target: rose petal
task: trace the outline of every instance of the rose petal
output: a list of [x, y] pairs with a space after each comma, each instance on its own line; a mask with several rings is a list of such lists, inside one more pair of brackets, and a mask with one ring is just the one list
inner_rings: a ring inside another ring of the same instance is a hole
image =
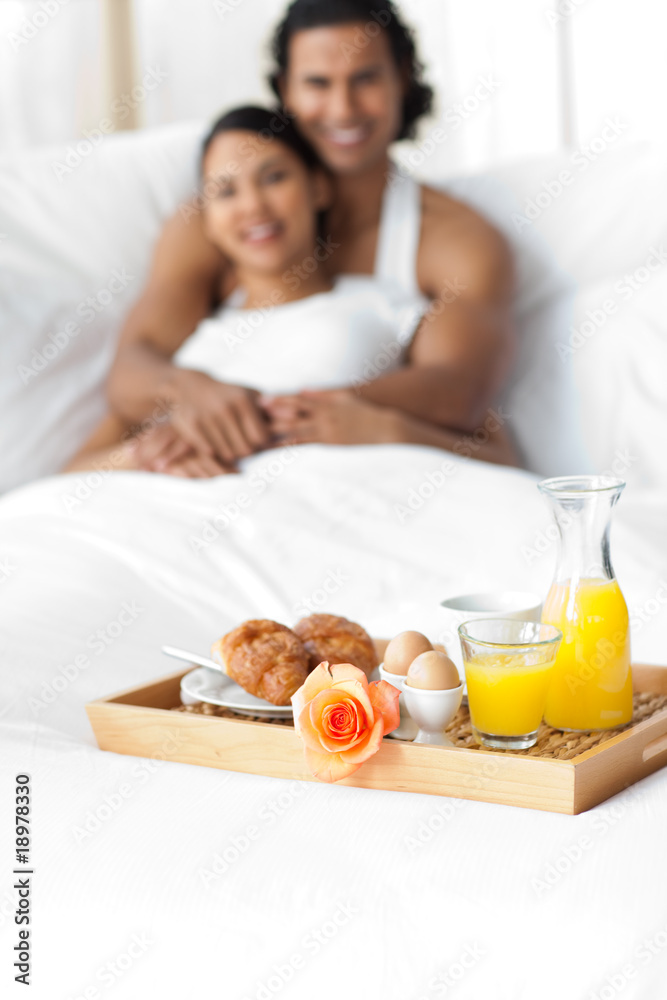
[[364, 690], [368, 691], [368, 680], [365, 672], [359, 668], [349, 663], [333, 664], [330, 669], [335, 684], [343, 680], [350, 680], [357, 681], [362, 684]]
[[386, 681], [382, 680], [378, 682], [372, 682], [369, 686], [369, 696], [376, 718], [381, 715], [384, 721], [383, 736], [391, 732], [399, 726], [400, 722], [399, 698], [400, 692]]
[[333, 682], [333, 678], [328, 661], [322, 661], [314, 670], [309, 673], [300, 690], [303, 691], [306, 702], [310, 701], [321, 691], [330, 688]]
[[[308, 714], [308, 724], [309, 738], [303, 740], [309, 745], [313, 746], [312, 733], [316, 733], [320, 746], [331, 752], [338, 752], [342, 749], [346, 749], [355, 745], [363, 738], [368, 728], [363, 707], [358, 705], [355, 700], [335, 689], [320, 692], [307, 707]], [[322, 724], [322, 714], [326, 706], [339, 704], [344, 701], [351, 702], [359, 720], [357, 734], [345, 741], [332, 736], [327, 732]]]
[[[298, 734], [305, 744], [315, 750], [325, 749], [329, 752], [338, 752], [342, 746], [353, 746], [362, 739], [366, 732], [366, 728], [361, 729], [358, 737], [345, 744], [330, 738], [323, 731], [320, 725], [320, 721], [321, 701], [326, 704], [330, 701], [340, 703], [340, 696], [330, 691], [325, 691], [319, 695], [303, 708], [298, 718], [295, 717], [295, 728]], [[314, 712], [313, 706], [316, 702]], [[298, 730], [296, 725], [298, 721]]]
[[[297, 733], [303, 741], [306, 747], [319, 751], [323, 750], [323, 745], [320, 738], [320, 731], [314, 726], [310, 716], [310, 705], [306, 705], [301, 712], [298, 719], [299, 724]], [[295, 715], [295, 730], [297, 720]]]
[[291, 701], [293, 708], [294, 726], [297, 736], [304, 738], [301, 729], [300, 719], [305, 707], [305, 701], [303, 697], [303, 686], [291, 697]]
[[306, 704], [311, 700], [322, 690], [330, 688], [332, 683], [332, 678], [327, 661], [322, 661], [307, 677], [303, 684], [291, 698], [294, 711], [294, 721], [296, 734], [301, 736], [300, 725], [300, 718]]
[[340, 694], [345, 693], [361, 705], [366, 716], [366, 724], [370, 726], [374, 723], [375, 716], [369, 694], [368, 685], [364, 686], [357, 679], [344, 679], [335, 683], [332, 689]]
[[358, 706], [348, 699], [326, 706], [321, 716], [321, 724], [324, 732], [328, 733], [332, 739], [341, 740], [355, 739], [359, 735], [360, 725]]
[[313, 776], [322, 781], [329, 783], [333, 783], [349, 776], [359, 769], [362, 762], [356, 763], [344, 760], [340, 754], [317, 751], [306, 746], [305, 751], [306, 763]]
[[340, 751], [341, 755], [345, 761], [361, 765], [371, 756], [376, 753], [381, 744], [383, 735], [383, 721], [381, 716], [379, 716], [374, 726], [368, 731], [363, 740], [353, 747], [344, 751]]

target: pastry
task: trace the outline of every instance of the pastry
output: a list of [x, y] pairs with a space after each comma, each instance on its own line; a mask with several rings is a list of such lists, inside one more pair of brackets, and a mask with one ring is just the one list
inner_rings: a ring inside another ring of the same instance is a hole
[[361, 626], [342, 617], [328, 614], [314, 614], [301, 620], [295, 625], [293, 630], [302, 641], [310, 656], [310, 670], [314, 669], [319, 663], [325, 660], [332, 664], [339, 663], [350, 663], [364, 671], [369, 677], [378, 663], [378, 659], [373, 641]]
[[289, 628], [274, 621], [257, 619], [246, 621], [214, 643], [211, 650], [212, 658], [222, 666], [226, 674], [249, 693], [277, 705], [289, 705], [291, 697], [305, 681], [309, 668], [309, 655], [300, 638]]

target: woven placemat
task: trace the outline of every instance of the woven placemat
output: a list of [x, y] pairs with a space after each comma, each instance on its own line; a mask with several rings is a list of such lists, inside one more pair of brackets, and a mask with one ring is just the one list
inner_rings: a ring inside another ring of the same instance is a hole
[[268, 723], [274, 725], [287, 726], [293, 729], [293, 721], [291, 717], [283, 718], [267, 718], [263, 716], [253, 716], [235, 713], [228, 709], [207, 703], [195, 703], [197, 704], [187, 706], [181, 705], [175, 706], [172, 711], [189, 713], [248, 721]]
[[[537, 743], [529, 749], [517, 751], [495, 750], [491, 752], [509, 753], [563, 760], [571, 759], [586, 751], [602, 744], [635, 725], [646, 720], [667, 707], [667, 695], [643, 692], [633, 694], [633, 720], [625, 726], [610, 730], [586, 733], [566, 732], [552, 728], [542, 722], [539, 730]], [[472, 734], [470, 718], [467, 707], [462, 707], [457, 715], [446, 731], [455, 746], [485, 752], [486, 748], [482, 748], [476, 743]]]
[[[634, 694], [633, 720], [626, 726], [611, 730], [586, 733], [563, 732], [541, 724], [536, 745], [529, 749], [518, 751], [498, 750], [488, 751], [477, 744], [473, 738], [468, 708], [463, 705], [445, 732], [454, 746], [483, 752], [508, 753], [563, 760], [568, 760], [603, 743], [635, 725], [650, 718], [667, 707], [667, 695], [643, 692]], [[293, 727], [292, 718], [271, 719], [237, 714], [227, 709], [205, 703], [192, 705], [173, 707], [173, 711], [249, 721], [268, 722], [274, 725]]]

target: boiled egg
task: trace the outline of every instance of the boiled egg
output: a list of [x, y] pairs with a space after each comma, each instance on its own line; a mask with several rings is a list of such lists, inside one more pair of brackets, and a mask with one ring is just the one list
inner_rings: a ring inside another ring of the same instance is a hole
[[461, 683], [456, 665], [446, 654], [436, 650], [431, 650], [422, 653], [415, 658], [410, 665], [407, 673], [406, 684], [415, 688], [431, 690], [442, 690], [456, 688]]
[[397, 675], [406, 675], [411, 664], [420, 654], [433, 650], [432, 644], [424, 635], [416, 631], [404, 631], [390, 641], [385, 651], [383, 668], [386, 672]]

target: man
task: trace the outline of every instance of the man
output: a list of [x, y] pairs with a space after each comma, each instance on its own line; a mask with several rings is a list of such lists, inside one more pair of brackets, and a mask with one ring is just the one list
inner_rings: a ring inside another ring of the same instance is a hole
[[[384, 190], [392, 169], [387, 150], [394, 139], [412, 136], [417, 119], [430, 108], [431, 91], [423, 82], [412, 38], [392, 3], [379, 0], [294, 0], [274, 37], [275, 72], [272, 81], [284, 107], [333, 175], [334, 199], [325, 223], [330, 246], [336, 248], [326, 263], [332, 273], [373, 273], [380, 230]], [[275, 400], [266, 407], [253, 389], [216, 382], [202, 373], [176, 368], [169, 359], [194, 329], [234, 287], [234, 274], [205, 236], [200, 214], [179, 213], [167, 223], [158, 244], [147, 288], [126, 323], [109, 383], [110, 402], [120, 417], [127, 422], [140, 422], [161, 398], [173, 406], [172, 424], [179, 437], [166, 453], [158, 437], [144, 447], [144, 464], [168, 470], [169, 461], [189, 449], [231, 467], [236, 460], [268, 446], [276, 432], [298, 442], [304, 421], [310, 430], [307, 440], [332, 441], [331, 408], [340, 405], [341, 394], [323, 393]], [[421, 221], [415, 264], [417, 288], [433, 304], [412, 342], [405, 366], [359, 386], [357, 392], [368, 403], [396, 408], [419, 419], [464, 435], [479, 427], [510, 369], [515, 345], [511, 313], [514, 274], [510, 252], [502, 236], [473, 210], [438, 191], [422, 186], [420, 194]]]

